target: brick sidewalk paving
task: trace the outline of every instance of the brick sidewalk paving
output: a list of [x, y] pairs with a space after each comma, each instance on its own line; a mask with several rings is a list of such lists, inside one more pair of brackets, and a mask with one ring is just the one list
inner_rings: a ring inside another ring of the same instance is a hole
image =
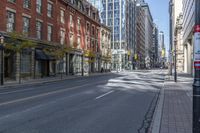
[[192, 78], [188, 77], [180, 76], [177, 84], [172, 81], [172, 78], [169, 80], [165, 82], [164, 89], [164, 97], [162, 114], [161, 118], [160, 129], [160, 133], [192, 133], [192, 100], [191, 96], [192, 88]]

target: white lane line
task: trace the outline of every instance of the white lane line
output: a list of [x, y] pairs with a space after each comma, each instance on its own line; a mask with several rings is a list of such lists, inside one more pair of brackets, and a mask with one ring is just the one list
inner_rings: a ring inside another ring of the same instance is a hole
[[19, 99], [14, 100], [1, 103], [0, 102], [0, 106], [2, 106], [15, 103], [21, 102], [34, 99], [37, 98], [41, 98], [42, 97], [51, 95], [61, 93], [66, 92], [70, 90], [79, 88], [89, 86], [98, 84], [103, 83], [108, 80], [102, 80], [104, 81], [100, 81], [92, 84], [90, 83], [88, 83], [86, 84], [73, 87], [60, 90], [53, 91], [37, 95], [32, 96]]
[[28, 91], [36, 89], [34, 88], [30, 88], [28, 89], [23, 89], [14, 91], [4, 92], [0, 93], [0, 95], [10, 94], [15, 93]]
[[[26, 88], [28, 89], [23, 89], [12, 91], [5, 92], [1, 92], [0, 95], [10, 94], [15, 93], [24, 92], [33, 90], [37, 90], [41, 88], [38, 88], [42, 86], [37, 87], [36, 85], [36, 87]], [[79, 80], [81, 81], [77, 81], [76, 83], [83, 82], [84, 81], [85, 83], [85, 80]], [[87, 81], [86, 83], [88, 83]]]
[[114, 92], [113, 90], [111, 91], [110, 91], [97, 97], [94, 99], [96, 100], [101, 98]]

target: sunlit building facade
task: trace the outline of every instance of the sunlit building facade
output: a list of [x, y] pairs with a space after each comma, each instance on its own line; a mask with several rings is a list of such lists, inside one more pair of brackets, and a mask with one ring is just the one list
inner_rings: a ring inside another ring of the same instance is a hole
[[159, 46], [158, 37], [158, 33], [159, 31], [157, 26], [154, 22], [153, 33], [153, 44], [151, 48], [152, 48], [152, 55], [151, 55], [153, 59], [152, 66], [153, 67], [158, 67], [159, 62], [158, 59], [159, 56], [158, 55], [159, 51], [158, 53], [159, 49], [158, 51]]
[[182, 7], [183, 13], [183, 37], [184, 53], [184, 58], [185, 56], [184, 63], [184, 72], [189, 74], [193, 74], [194, 69], [193, 68], [193, 54], [194, 44], [193, 46], [194, 41], [193, 32], [193, 28], [195, 24], [195, 0], [183, 0], [183, 9]]

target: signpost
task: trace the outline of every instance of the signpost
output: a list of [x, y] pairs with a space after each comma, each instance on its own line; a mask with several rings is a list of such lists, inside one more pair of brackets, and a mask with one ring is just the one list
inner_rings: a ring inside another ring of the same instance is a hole
[[195, 19], [194, 36], [194, 64], [195, 74], [193, 86], [193, 133], [200, 133], [200, 5], [200, 0], [195, 0]]
[[1, 83], [0, 81], [1, 85], [4, 85], [4, 37], [1, 33], [0, 35], [0, 39], [1, 51], [1, 75], [0, 73], [1, 77]]

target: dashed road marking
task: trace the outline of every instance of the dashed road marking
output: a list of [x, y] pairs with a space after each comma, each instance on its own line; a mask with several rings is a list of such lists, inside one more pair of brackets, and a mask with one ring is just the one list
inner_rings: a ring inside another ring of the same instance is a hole
[[96, 100], [101, 98], [114, 92], [113, 90], [111, 91], [110, 91], [97, 97], [94, 99]]
[[15, 103], [21, 102], [29, 100], [32, 100], [36, 98], [40, 98], [46, 96], [60, 93], [65, 92], [70, 90], [79, 88], [87, 86], [94, 85], [101, 83], [104, 83], [105, 81], [106, 80], [98, 82], [92, 84], [90, 83], [89, 83], [82, 85], [72, 87], [60, 90], [53, 91], [41, 94], [28, 97], [18, 99], [14, 100], [1, 103], [0, 102], [0, 106], [2, 106]]

